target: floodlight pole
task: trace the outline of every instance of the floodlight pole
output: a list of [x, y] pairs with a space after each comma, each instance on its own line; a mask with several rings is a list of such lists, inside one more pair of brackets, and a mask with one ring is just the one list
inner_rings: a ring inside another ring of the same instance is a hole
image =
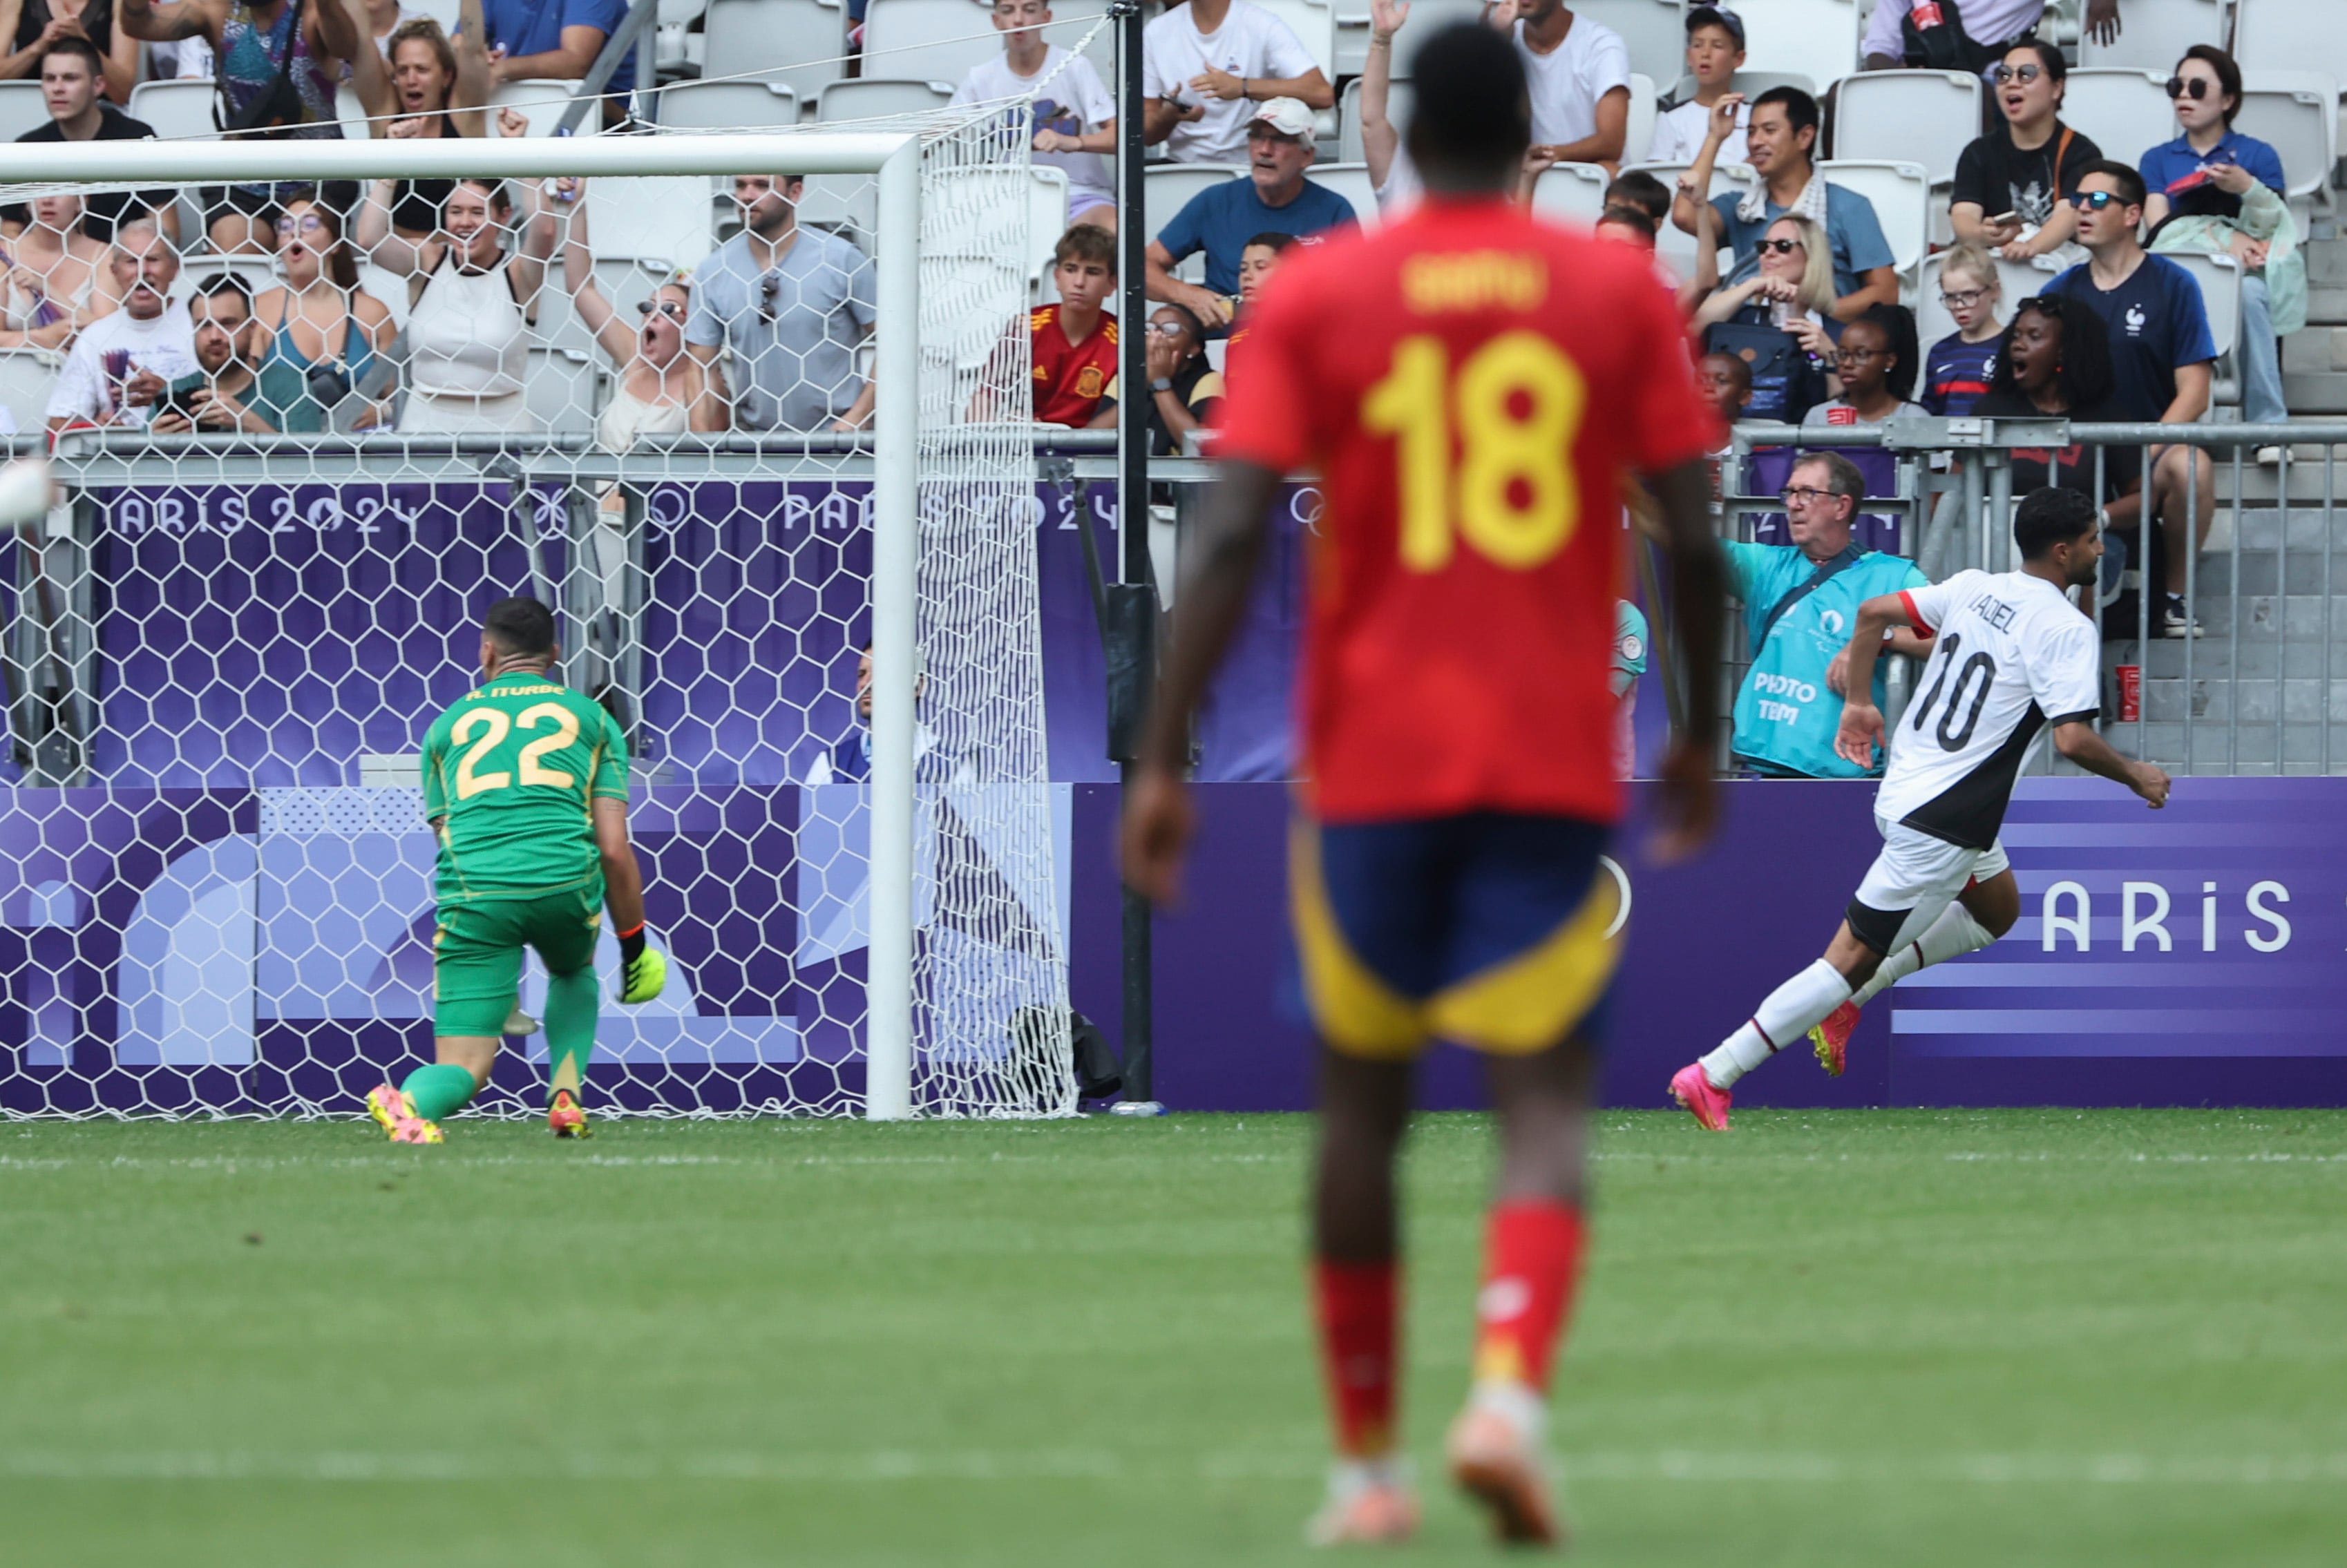
[[[1106, 594], [1107, 701], [1109, 756], [1119, 764], [1121, 801], [1133, 784], [1143, 713], [1155, 684], [1156, 594], [1152, 580], [1148, 477], [1152, 397], [1147, 364], [1146, 248], [1150, 235], [1144, 199], [1145, 143], [1144, 15], [1139, 0], [1112, 0], [1118, 41], [1120, 374], [1118, 520], [1121, 545], [1119, 581]], [[1126, 886], [1121, 889], [1121, 1020], [1122, 1098], [1116, 1110], [1126, 1114], [1158, 1114], [1153, 1091], [1153, 915], [1147, 900]]]

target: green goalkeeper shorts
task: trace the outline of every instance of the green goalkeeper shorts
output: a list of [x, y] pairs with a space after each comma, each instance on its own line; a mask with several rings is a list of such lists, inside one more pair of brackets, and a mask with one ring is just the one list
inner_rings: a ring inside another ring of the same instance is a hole
[[535, 948], [550, 976], [568, 975], [591, 966], [600, 928], [602, 891], [600, 884], [527, 899], [487, 900], [442, 907], [435, 937], [436, 1032], [436, 1036], [497, 1037], [516, 1000], [524, 946]]

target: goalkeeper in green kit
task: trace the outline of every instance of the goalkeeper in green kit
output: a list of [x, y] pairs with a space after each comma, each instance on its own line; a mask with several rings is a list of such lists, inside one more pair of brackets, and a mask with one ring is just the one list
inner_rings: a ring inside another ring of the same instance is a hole
[[486, 681], [441, 716], [427, 733], [421, 760], [425, 811], [438, 841], [436, 949], [436, 1062], [367, 1094], [368, 1110], [395, 1143], [440, 1143], [439, 1121], [465, 1105], [487, 1081], [517, 998], [523, 947], [536, 948], [549, 975], [545, 1011], [550, 1069], [548, 1126], [560, 1138], [588, 1134], [579, 1096], [600, 1009], [593, 959], [607, 903], [624, 962], [620, 1001], [636, 1005], [658, 997], [665, 981], [665, 958], [646, 946], [641, 876], [626, 831], [628, 756], [623, 734], [601, 706], [548, 678], [558, 654], [552, 612], [534, 599], [507, 598], [492, 606], [485, 619], [479, 656]]

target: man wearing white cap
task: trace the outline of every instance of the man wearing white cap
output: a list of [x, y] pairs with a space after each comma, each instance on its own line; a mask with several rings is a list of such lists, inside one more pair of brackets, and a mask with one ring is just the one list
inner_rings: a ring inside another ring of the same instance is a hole
[[1313, 110], [1334, 108], [1335, 92], [1312, 53], [1281, 18], [1247, 0], [1191, 0], [1165, 10], [1144, 32], [1144, 140], [1151, 145], [1163, 144], [1165, 156], [1181, 162], [1237, 163], [1245, 157], [1248, 123], [1255, 107], [1280, 98], [1296, 98]]
[[[1246, 126], [1246, 145], [1250, 179], [1224, 181], [1197, 193], [1165, 226], [1147, 249], [1147, 292], [1151, 300], [1184, 305], [1212, 330], [1232, 320], [1242, 252], [1250, 237], [1269, 232], [1307, 237], [1357, 220], [1348, 200], [1304, 177], [1315, 156], [1313, 113], [1300, 99], [1278, 97], [1261, 105]], [[1206, 282], [1204, 288], [1174, 278], [1172, 271], [1185, 256], [1204, 251]]]

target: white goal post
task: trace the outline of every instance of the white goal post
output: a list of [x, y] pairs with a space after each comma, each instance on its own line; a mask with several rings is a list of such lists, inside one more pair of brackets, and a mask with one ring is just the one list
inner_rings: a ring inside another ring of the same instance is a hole
[[[929, 1114], [1063, 1114], [1073, 1109], [1072, 1071], [1062, 1068], [1034, 1083], [1032, 1063], [969, 1067], [1004, 1040], [1002, 1012], [1040, 1006], [1058, 1020], [1066, 1000], [1065, 930], [1051, 929], [1033, 981], [989, 1001], [985, 1046], [941, 1040], [938, 1020], [963, 1007], [970, 989], [922, 932], [948, 896], [936, 884], [944, 853], [922, 848], [922, 823], [977, 818], [991, 809], [989, 791], [1012, 790], [1019, 798], [998, 808], [1019, 821], [974, 830], [988, 844], [1030, 841], [1044, 777], [1038, 764], [1004, 767], [979, 784], [922, 776], [918, 758], [935, 737], [917, 712], [937, 651], [923, 647], [926, 615], [950, 616], [969, 588], [948, 579], [964, 556], [959, 508], [1000, 511], [1000, 494], [965, 504], [958, 496], [951, 456], [986, 439], [970, 390], [991, 375], [1025, 389], [1025, 358], [1024, 293], [995, 299], [954, 344], [924, 346], [924, 302], [933, 322], [957, 292], [938, 259], [954, 249], [955, 215], [924, 206], [938, 182], [924, 161], [960, 133], [964, 166], [1027, 181], [1024, 141], [1000, 136], [1003, 105], [835, 128], [691, 134], [454, 139], [30, 143], [11, 147], [5, 198], [21, 202], [43, 186], [133, 189], [257, 182], [719, 177], [753, 169], [869, 179], [873, 283], [870, 456], [868, 886], [861, 1113], [875, 1120]], [[1023, 254], [994, 259], [1023, 280], [1035, 247], [1022, 213], [1016, 236], [965, 241], [979, 251], [1018, 247]], [[1036, 710], [1013, 719], [1040, 735], [1040, 651], [1018, 646], [1013, 661], [1034, 660], [1033, 691], [1014, 699]], [[1013, 475], [1027, 433], [993, 428], [998, 467]], [[956, 1064], [926, 1093], [917, 1083], [917, 1062], [928, 1051]], [[854, 453], [857, 440], [815, 436], [798, 441], [800, 454]], [[1040, 876], [1051, 878], [1050, 806], [1043, 804]], [[278, 1108], [313, 1113], [332, 1108], [293, 1093]], [[979, 182], [974, 200], [999, 206], [1004, 186]], [[694, 450], [679, 442], [668, 462], [688, 473]], [[1016, 366], [988, 369], [1010, 344]], [[1048, 1030], [1065, 1059], [1062, 1024]], [[948, 573], [932, 592], [924, 573]], [[738, 434], [726, 451], [753, 450]], [[976, 916], [942, 923], [969, 930]], [[668, 1110], [701, 1113], [691, 1102]]]

